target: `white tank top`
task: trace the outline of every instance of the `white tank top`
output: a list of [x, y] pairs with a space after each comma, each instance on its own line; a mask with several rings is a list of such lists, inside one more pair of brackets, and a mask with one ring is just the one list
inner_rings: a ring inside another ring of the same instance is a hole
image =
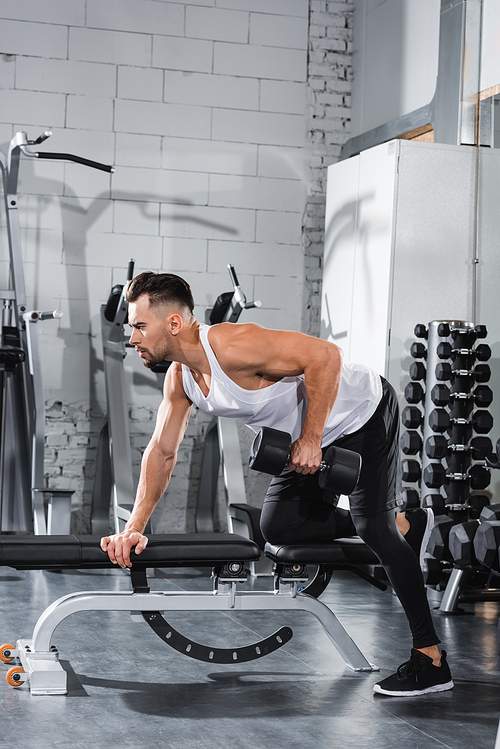
[[[183, 387], [188, 398], [199, 409], [215, 416], [238, 418], [256, 432], [262, 427], [266, 426], [288, 432], [294, 442], [300, 435], [307, 410], [307, 398], [303, 375], [286, 377], [260, 390], [249, 390], [242, 388], [230, 379], [222, 369], [208, 341], [209, 325], [199, 324], [200, 339], [211, 367], [211, 386], [206, 398], [193, 377], [190, 368], [182, 364]], [[343, 436], [354, 432], [366, 423], [374, 413], [382, 396], [382, 385], [380, 377], [376, 372], [363, 365], [343, 363], [339, 393], [327, 421], [323, 435], [322, 446], [328, 445]]]

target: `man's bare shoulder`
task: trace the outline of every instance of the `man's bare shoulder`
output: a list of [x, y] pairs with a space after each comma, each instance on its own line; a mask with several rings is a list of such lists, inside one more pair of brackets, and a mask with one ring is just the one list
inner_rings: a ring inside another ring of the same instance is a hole
[[210, 335], [210, 341], [227, 341], [239, 339], [244, 339], [252, 336], [265, 334], [269, 329], [255, 323], [221, 323], [211, 327], [209, 337]]
[[188, 400], [183, 387], [182, 370], [182, 364], [178, 362], [172, 362], [166, 373], [164, 383], [164, 395], [168, 397], [170, 400], [178, 398], [183, 398]]
[[340, 349], [334, 344], [297, 331], [269, 329], [254, 323], [235, 324], [231, 323], [222, 323], [211, 328], [209, 341], [220, 363], [229, 372], [234, 369], [246, 368], [261, 373], [266, 373], [276, 378], [300, 374], [304, 372], [305, 368], [319, 361], [330, 367], [332, 359], [338, 365], [340, 358]]
[[238, 352], [242, 354], [246, 357], [251, 351], [255, 350], [271, 331], [255, 323], [221, 323], [212, 327], [209, 334], [209, 342], [217, 357], [238, 356]]

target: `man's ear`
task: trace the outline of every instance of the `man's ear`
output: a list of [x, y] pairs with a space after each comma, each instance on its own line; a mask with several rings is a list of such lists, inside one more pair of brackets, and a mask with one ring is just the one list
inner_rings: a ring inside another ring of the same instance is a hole
[[178, 335], [181, 331], [184, 325], [183, 317], [179, 314], [174, 312], [169, 315], [168, 322], [169, 330], [172, 335]]

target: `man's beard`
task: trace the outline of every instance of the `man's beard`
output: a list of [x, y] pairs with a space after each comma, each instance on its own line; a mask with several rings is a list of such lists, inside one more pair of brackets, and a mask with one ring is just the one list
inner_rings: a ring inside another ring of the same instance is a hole
[[167, 361], [164, 357], [159, 358], [155, 357], [156, 358], [147, 360], [143, 358], [143, 364], [146, 368], [151, 369], [152, 369], [162, 362]]
[[151, 369], [155, 367], [162, 362], [166, 360], [171, 361], [169, 357], [170, 353], [168, 349], [168, 345], [166, 343], [162, 346], [160, 343], [153, 351], [148, 350], [144, 350], [145, 355], [149, 358], [142, 357], [143, 364], [146, 368]]

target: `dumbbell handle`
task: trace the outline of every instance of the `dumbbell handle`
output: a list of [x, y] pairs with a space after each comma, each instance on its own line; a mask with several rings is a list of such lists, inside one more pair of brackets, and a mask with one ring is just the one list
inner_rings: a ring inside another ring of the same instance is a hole
[[[328, 465], [325, 461], [321, 461], [317, 469], [319, 471], [324, 471], [329, 468], [329, 463]], [[287, 465], [289, 462], [291, 457], [291, 453], [289, 453], [286, 463]]]

